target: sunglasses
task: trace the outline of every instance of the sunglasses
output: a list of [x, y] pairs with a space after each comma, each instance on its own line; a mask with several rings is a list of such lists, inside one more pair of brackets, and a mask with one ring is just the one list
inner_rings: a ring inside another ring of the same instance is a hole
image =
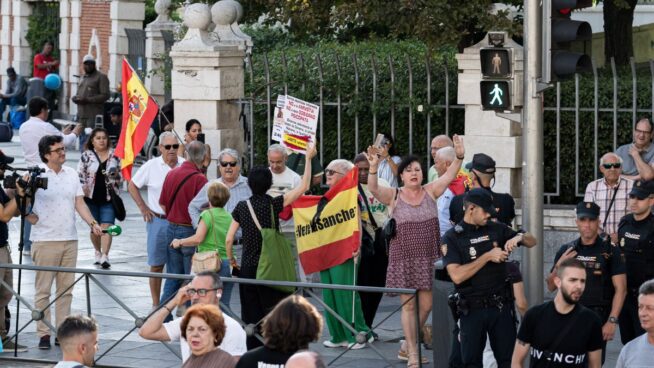
[[615, 169], [621, 168], [621, 163], [617, 162], [619, 163], [606, 163], [602, 165], [605, 169], [606, 169], [617, 168]]
[[326, 169], [325, 171], [326, 175], [331, 176], [337, 174], [344, 175], [344, 174], [334, 170], [330, 169]]
[[173, 149], [177, 150], [178, 149], [180, 145], [178, 144], [173, 144], [171, 145], [163, 145], [164, 149], [169, 150]]
[[190, 288], [186, 290], [186, 294], [190, 296], [197, 294], [202, 297], [206, 296], [209, 291], [221, 290], [216, 288], [208, 289], [203, 289], [205, 288], [197, 289]]
[[220, 161], [220, 165], [223, 167], [235, 167], [239, 164], [236, 161], [232, 162], [228, 162]]

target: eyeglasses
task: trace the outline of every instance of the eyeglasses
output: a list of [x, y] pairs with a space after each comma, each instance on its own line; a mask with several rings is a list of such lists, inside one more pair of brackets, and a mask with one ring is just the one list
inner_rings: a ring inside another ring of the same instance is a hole
[[238, 163], [236, 161], [232, 162], [228, 162], [220, 161], [220, 165], [223, 167], [236, 167]]
[[53, 150], [50, 150], [49, 153], [58, 153], [58, 154], [62, 153], [66, 151], [66, 148], [65, 147], [61, 147]]
[[635, 134], [642, 134], [646, 135], [652, 133], [652, 131], [645, 131], [637, 129], [635, 129], [633, 130], [637, 133]]
[[173, 144], [171, 145], [163, 145], [164, 149], [169, 150], [173, 149], [177, 150], [178, 149], [180, 145], [178, 144]]
[[601, 165], [606, 169], [617, 168], [615, 169], [621, 168], [621, 163], [617, 162], [619, 163], [606, 163]]
[[325, 171], [326, 175], [331, 176], [337, 174], [344, 175], [344, 174], [334, 170], [330, 169], [326, 169]]
[[219, 288], [205, 289], [204, 288], [198, 289], [197, 289], [190, 288], [186, 290], [186, 292], [188, 296], [192, 296], [196, 294], [196, 292], [199, 296], [203, 297], [206, 296], [209, 291], [221, 290]]

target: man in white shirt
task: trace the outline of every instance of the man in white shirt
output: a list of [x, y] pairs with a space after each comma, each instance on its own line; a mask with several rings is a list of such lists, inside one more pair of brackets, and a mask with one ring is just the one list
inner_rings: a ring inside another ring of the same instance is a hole
[[[45, 121], [48, 116], [48, 101], [41, 97], [33, 97], [28, 103], [28, 111], [31, 117], [19, 127], [19, 135], [25, 160], [28, 167], [37, 166], [42, 163], [39, 154], [38, 144], [41, 138], [47, 135], [59, 135], [63, 137], [63, 143], [66, 148], [73, 148], [84, 126], [78, 125], [73, 129], [69, 126], [62, 132], [49, 123]], [[27, 256], [31, 255], [31, 247], [32, 243], [30, 240], [31, 224], [27, 223], [25, 225], [23, 241], [24, 245], [23, 250], [23, 254]]]
[[[449, 209], [452, 199], [455, 195], [449, 187], [448, 187], [437, 200], [438, 215], [440, 234], [442, 238], [443, 234], [453, 226], [450, 220], [450, 214]], [[434, 156], [434, 167], [436, 170], [438, 177], [443, 176], [456, 157], [456, 154], [453, 147], [446, 146], [438, 150]]]
[[[168, 247], [172, 240], [167, 236], [168, 224], [164, 211], [158, 203], [165, 178], [169, 171], [179, 166], [185, 161], [176, 155], [180, 145], [173, 132], [163, 132], [159, 138], [159, 149], [161, 156], [151, 159], [141, 166], [128, 184], [128, 190], [141, 212], [146, 223], [148, 263], [151, 272], [162, 273], [168, 258]], [[161, 288], [161, 278], [150, 278], [149, 283], [153, 307], [159, 304]], [[139, 189], [147, 188], [147, 202], [142, 198]]]
[[[25, 217], [33, 226], [30, 238], [33, 243], [33, 261], [36, 266], [76, 268], [78, 246], [75, 211], [87, 223], [95, 235], [102, 236], [102, 229], [93, 217], [84, 200], [84, 196], [78, 174], [75, 170], [64, 165], [66, 157], [66, 150], [61, 135], [47, 135], [39, 141], [39, 155], [45, 164], [40, 166], [46, 171], [40, 175], [48, 180], [48, 190], [39, 189], [35, 192], [32, 213]], [[61, 295], [55, 304], [56, 316], [56, 326], [60, 325], [70, 313], [72, 298], [72, 287], [75, 277], [75, 273], [36, 271], [35, 282], [35, 308], [44, 312], [43, 320], [37, 322], [37, 333], [40, 339], [39, 349], [50, 349], [50, 331], [45, 322], [50, 322], [50, 297], [53, 282], [56, 278], [56, 294]]]
[[90, 367], [94, 365], [94, 357], [98, 349], [98, 326], [95, 320], [91, 317], [79, 315], [74, 315], [66, 318], [58, 329], [57, 334], [61, 346], [62, 354], [62, 360], [57, 363], [54, 368], [79, 368]]
[[[174, 308], [184, 304], [189, 300], [194, 304], [212, 304], [220, 307], [220, 300], [224, 285], [216, 272], [206, 271], [195, 275], [191, 283], [181, 288], [173, 299], [165, 304], [147, 319], [139, 331], [139, 335], [145, 339], [159, 341], [180, 341], [183, 363], [190, 357], [190, 349], [187, 342], [181, 335], [181, 317], [166, 323], [164, 321]], [[236, 357], [240, 357], [247, 351], [245, 331], [236, 321], [226, 314], [223, 314], [226, 327], [224, 338], [219, 348]]]

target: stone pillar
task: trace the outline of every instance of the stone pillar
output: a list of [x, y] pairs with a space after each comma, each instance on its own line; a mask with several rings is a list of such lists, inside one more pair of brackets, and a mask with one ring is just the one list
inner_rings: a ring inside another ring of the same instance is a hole
[[122, 77], [121, 74], [122, 60], [128, 53], [128, 39], [123, 29], [141, 29], [145, 15], [145, 2], [141, 0], [112, 0], [110, 16], [112, 21], [112, 33], [109, 39], [109, 68], [108, 77], [110, 82], [110, 86], [115, 87]]
[[71, 96], [76, 95], [79, 82], [79, 78], [75, 77], [80, 75], [80, 57], [81, 41], [80, 34], [81, 26], [82, 4], [81, 0], [66, 0], [60, 2], [60, 16], [62, 20], [62, 24], [60, 36], [60, 67], [59, 69], [63, 84], [62, 97], [62, 103], [60, 103], [60, 109], [64, 112], [73, 115], [77, 114], [77, 105], [70, 101]]
[[11, 63], [19, 75], [32, 75], [32, 70], [30, 69], [32, 56], [32, 51], [25, 37], [28, 29], [28, 19], [31, 14], [31, 5], [27, 2], [19, 0], [13, 0], [12, 8], [13, 20], [13, 28], [11, 34], [11, 44], [13, 49], [13, 53]]
[[[207, 143], [212, 147], [212, 162], [208, 171], [208, 177], [213, 178], [217, 176], [216, 163], [217, 155], [223, 148], [234, 148], [243, 156], [245, 147], [243, 130], [239, 122], [239, 105], [234, 101], [244, 97], [244, 72], [243, 63], [249, 38], [229, 31], [238, 19], [240, 4], [232, 0], [221, 0], [213, 5], [211, 12], [206, 4], [197, 3], [187, 6], [184, 13], [184, 23], [189, 29], [184, 39], [174, 45], [170, 54], [173, 60], [172, 85], [172, 96], [175, 101], [175, 130], [183, 137], [185, 123], [188, 119], [195, 118], [202, 122]], [[212, 33], [207, 31], [212, 19], [216, 27]]]
[[[520, 123], [496, 116], [495, 111], [483, 111], [481, 107], [480, 82], [482, 78], [480, 58], [480, 48], [489, 46], [486, 39], [479, 43], [466, 49], [463, 53], [456, 55], [459, 69], [457, 103], [465, 105], [465, 133], [466, 161], [470, 161], [475, 153], [484, 153], [492, 157], [496, 162], [496, 180], [493, 191], [509, 193], [517, 199], [521, 197], [521, 178], [522, 144], [521, 139], [522, 129]], [[516, 66], [514, 73], [516, 77], [514, 84], [522, 85], [522, 64], [523, 56], [522, 47], [507, 37], [506, 47], [513, 47]], [[516, 96], [514, 105], [521, 106], [522, 96]]]
[[11, 42], [12, 0], [0, 0], [0, 77], [0, 85], [5, 87], [6, 79], [6, 69], [10, 66], [12, 61], [11, 52]]
[[[145, 79], [145, 88], [149, 91], [151, 96], [162, 106], [165, 102], [165, 90], [163, 70], [164, 66], [165, 46], [165, 42], [161, 31], [174, 31], [177, 24], [170, 19], [169, 15], [171, 0], [158, 0], [155, 4], [155, 10], [158, 15], [157, 19], [146, 26], [146, 49], [147, 69], [148, 73]], [[154, 70], [160, 70], [155, 74], [151, 73]]]

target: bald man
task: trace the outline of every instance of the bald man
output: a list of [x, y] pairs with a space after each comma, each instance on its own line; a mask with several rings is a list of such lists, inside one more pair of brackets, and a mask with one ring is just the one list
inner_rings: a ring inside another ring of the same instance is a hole
[[284, 368], [324, 368], [326, 367], [324, 363], [320, 357], [318, 353], [310, 351], [300, 351], [291, 356], [287, 362]]
[[[436, 155], [437, 151], [444, 147], [454, 147], [453, 141], [446, 135], [438, 135], [432, 139], [431, 146], [431, 154], [432, 158], [436, 163]], [[431, 182], [437, 179], [439, 175], [435, 166], [436, 165], [429, 167], [428, 176], [428, 181]]]
[[584, 201], [596, 203], [600, 208], [600, 232], [605, 235], [610, 236], [612, 244], [617, 244], [617, 230], [621, 218], [629, 213], [628, 201], [630, 192], [633, 185], [633, 181], [622, 176], [622, 168], [623, 158], [612, 152], [608, 152], [601, 157], [599, 164], [599, 169], [603, 177], [588, 184], [585, 192]]

